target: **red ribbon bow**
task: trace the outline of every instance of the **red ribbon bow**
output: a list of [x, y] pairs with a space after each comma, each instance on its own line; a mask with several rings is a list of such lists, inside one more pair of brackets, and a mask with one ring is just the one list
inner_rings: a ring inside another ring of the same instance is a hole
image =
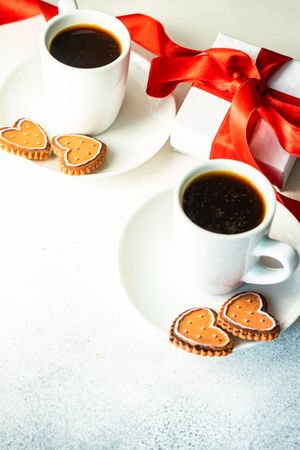
[[[256, 63], [246, 54], [240, 51], [232, 49], [210, 49], [203, 51], [186, 48], [175, 43], [167, 36], [161, 23], [151, 17], [140, 14], [133, 14], [118, 17], [128, 29], [133, 40], [157, 56], [152, 60], [147, 89], [147, 93], [152, 96], [162, 97], [171, 93], [180, 82], [192, 82], [198, 87], [231, 102], [231, 106], [222, 123], [212, 144], [210, 158], [228, 158], [243, 161], [259, 169], [257, 164], [253, 157], [248, 144], [253, 125], [260, 117], [272, 127], [282, 147], [290, 154], [300, 157], [300, 103], [299, 99], [267, 87], [266, 82], [269, 76], [292, 58], [264, 49], [260, 51]], [[47, 19], [58, 13], [56, 8], [41, 1], [23, 0], [23, 10], [18, 3], [18, 11], [10, 11], [11, 6], [0, 6], [2, 23], [8, 22], [31, 16], [38, 13], [37, 3]], [[278, 198], [300, 221], [300, 203], [277, 193]]]
[[[296, 156], [300, 156], [300, 100], [296, 98], [270, 88], [266, 84], [268, 77], [292, 58], [262, 48], [255, 63], [246, 53], [232, 49], [216, 48], [203, 51], [181, 47], [171, 41], [160, 23], [150, 17], [135, 14], [128, 16], [119, 17], [129, 30], [133, 39], [148, 50], [160, 56], [152, 60], [147, 89], [149, 96], [162, 97], [171, 93], [180, 82], [191, 82], [197, 87], [227, 100], [231, 102], [231, 106], [222, 123], [212, 144], [210, 158], [228, 158], [243, 161], [261, 170], [254, 159], [248, 144], [250, 135], [259, 116], [273, 128], [282, 147], [288, 152]], [[282, 203], [300, 220], [300, 203], [281, 194], [277, 193], [278, 200]]]

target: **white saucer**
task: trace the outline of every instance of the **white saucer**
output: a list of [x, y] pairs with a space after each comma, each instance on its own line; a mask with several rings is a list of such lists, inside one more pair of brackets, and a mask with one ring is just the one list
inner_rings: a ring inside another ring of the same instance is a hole
[[[171, 95], [162, 99], [152, 98], [146, 94], [146, 88], [149, 69], [149, 62], [144, 58], [135, 52], [132, 52], [128, 80], [128, 85], [123, 105], [116, 121], [107, 131], [98, 136], [106, 143], [109, 150], [105, 164], [97, 171], [92, 174], [102, 177], [116, 175], [132, 170], [145, 162], [157, 153], [168, 139], [170, 132], [170, 127], [174, 118], [176, 110], [174, 99]], [[50, 137], [57, 133], [47, 118], [46, 101], [42, 83], [40, 62], [37, 56], [22, 64], [13, 71], [3, 84], [0, 91], [0, 126], [11, 126], [17, 119], [25, 117], [36, 121], [45, 128]], [[51, 157], [46, 161], [36, 162], [40, 167], [59, 171], [57, 157]]]
[[[214, 296], [200, 293], [190, 292], [188, 287], [183, 280], [176, 279], [172, 266], [172, 249], [171, 245], [172, 225], [172, 190], [168, 190], [153, 197], [142, 205], [133, 215], [128, 222], [122, 234], [118, 250], [118, 268], [122, 286], [128, 298], [141, 315], [166, 335], [173, 321], [180, 313], [189, 308], [197, 306], [210, 306], [217, 311], [228, 295]], [[266, 296], [269, 302], [269, 310], [279, 321], [283, 330], [287, 329], [297, 318], [300, 314], [300, 266], [292, 277], [283, 283], [267, 286], [249, 285], [245, 284], [236, 292], [246, 290], [256, 290]], [[277, 208], [271, 231], [271, 237], [285, 241], [293, 245], [300, 251], [300, 225], [291, 213], [280, 204], [277, 204]], [[235, 339], [235, 349], [248, 348], [256, 343]]]

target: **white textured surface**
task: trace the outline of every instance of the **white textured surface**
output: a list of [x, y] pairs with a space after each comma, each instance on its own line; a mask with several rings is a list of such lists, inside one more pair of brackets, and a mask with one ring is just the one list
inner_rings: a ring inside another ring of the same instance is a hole
[[[114, 251], [118, 235], [125, 220], [133, 209], [146, 197], [173, 184], [182, 173], [195, 165], [193, 159], [174, 153], [167, 144], [162, 151], [145, 165], [131, 173], [108, 180], [99, 180], [87, 177], [73, 178], [42, 170], [28, 161], [0, 152], [1, 231], [0, 245], [0, 449], [60, 449], [146, 449], [249, 450], [284, 449], [295, 450], [299, 448], [300, 395], [299, 372], [300, 321], [296, 323], [276, 341], [221, 359], [201, 359], [175, 348], [155, 334], [147, 323], [137, 320], [117, 286], [114, 270]], [[185, 2], [176, 1], [177, 16], [168, 12], [172, 2], [128, 1], [115, 1], [105, 8], [103, 2], [94, 1], [78, 3], [103, 6], [108, 12], [119, 13], [132, 12], [138, 9], [164, 20], [172, 34], [179, 42], [195, 46], [195, 36], [199, 36], [200, 48], [221, 29], [242, 39], [255, 42], [246, 32], [246, 25], [251, 28], [258, 19], [259, 42], [270, 48], [280, 41], [278, 34], [282, 33], [282, 50], [290, 46], [295, 54], [293, 43], [288, 40], [284, 22], [286, 1], [274, 4], [268, 0], [258, 7], [256, 2], [221, 1], [201, 2], [191, 0], [188, 9]], [[0, 35], [0, 55], [6, 54], [7, 42], [11, 45], [10, 65], [31, 49], [42, 21], [34, 19]], [[290, 36], [298, 35], [297, 4], [290, 0], [289, 28]], [[194, 31], [188, 39], [186, 25], [190, 21]], [[8, 65], [1, 67], [1, 78], [8, 70]], [[267, 6], [271, 8], [269, 19], [265, 14]], [[268, 32], [264, 20], [272, 31]]]

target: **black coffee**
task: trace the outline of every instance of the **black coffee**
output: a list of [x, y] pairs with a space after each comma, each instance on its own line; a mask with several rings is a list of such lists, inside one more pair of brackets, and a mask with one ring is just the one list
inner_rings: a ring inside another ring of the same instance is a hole
[[186, 189], [183, 195], [183, 209], [186, 215], [197, 225], [205, 229], [216, 233], [229, 234], [241, 233], [253, 229], [263, 220], [265, 212], [265, 204], [262, 196], [255, 186], [243, 177], [233, 173], [224, 171], [217, 171], [202, 175], [192, 181]]
[[104, 66], [117, 59], [121, 53], [121, 45], [118, 39], [111, 33], [98, 27], [90, 25], [80, 25], [67, 28], [55, 36], [50, 46], [50, 52], [54, 58], [67, 65], [79, 68], [94, 68]]

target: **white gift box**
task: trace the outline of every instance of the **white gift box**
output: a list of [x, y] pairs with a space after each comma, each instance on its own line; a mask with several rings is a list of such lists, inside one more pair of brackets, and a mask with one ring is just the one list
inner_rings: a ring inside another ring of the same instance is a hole
[[[213, 140], [230, 106], [230, 102], [192, 86], [189, 91], [173, 123], [170, 139], [171, 144], [176, 150], [201, 160], [205, 160], [209, 158], [210, 151]], [[255, 128], [249, 145], [255, 159], [264, 166], [271, 181], [279, 187], [283, 187], [289, 175], [296, 160], [294, 156], [288, 154], [281, 146], [272, 128], [264, 121], [260, 119]], [[300, 62], [291, 60], [273, 74], [268, 80], [268, 86], [296, 97], [300, 97]], [[255, 62], [261, 48], [243, 42], [220, 33], [214, 43], [213, 48], [232, 48], [246, 52]]]

